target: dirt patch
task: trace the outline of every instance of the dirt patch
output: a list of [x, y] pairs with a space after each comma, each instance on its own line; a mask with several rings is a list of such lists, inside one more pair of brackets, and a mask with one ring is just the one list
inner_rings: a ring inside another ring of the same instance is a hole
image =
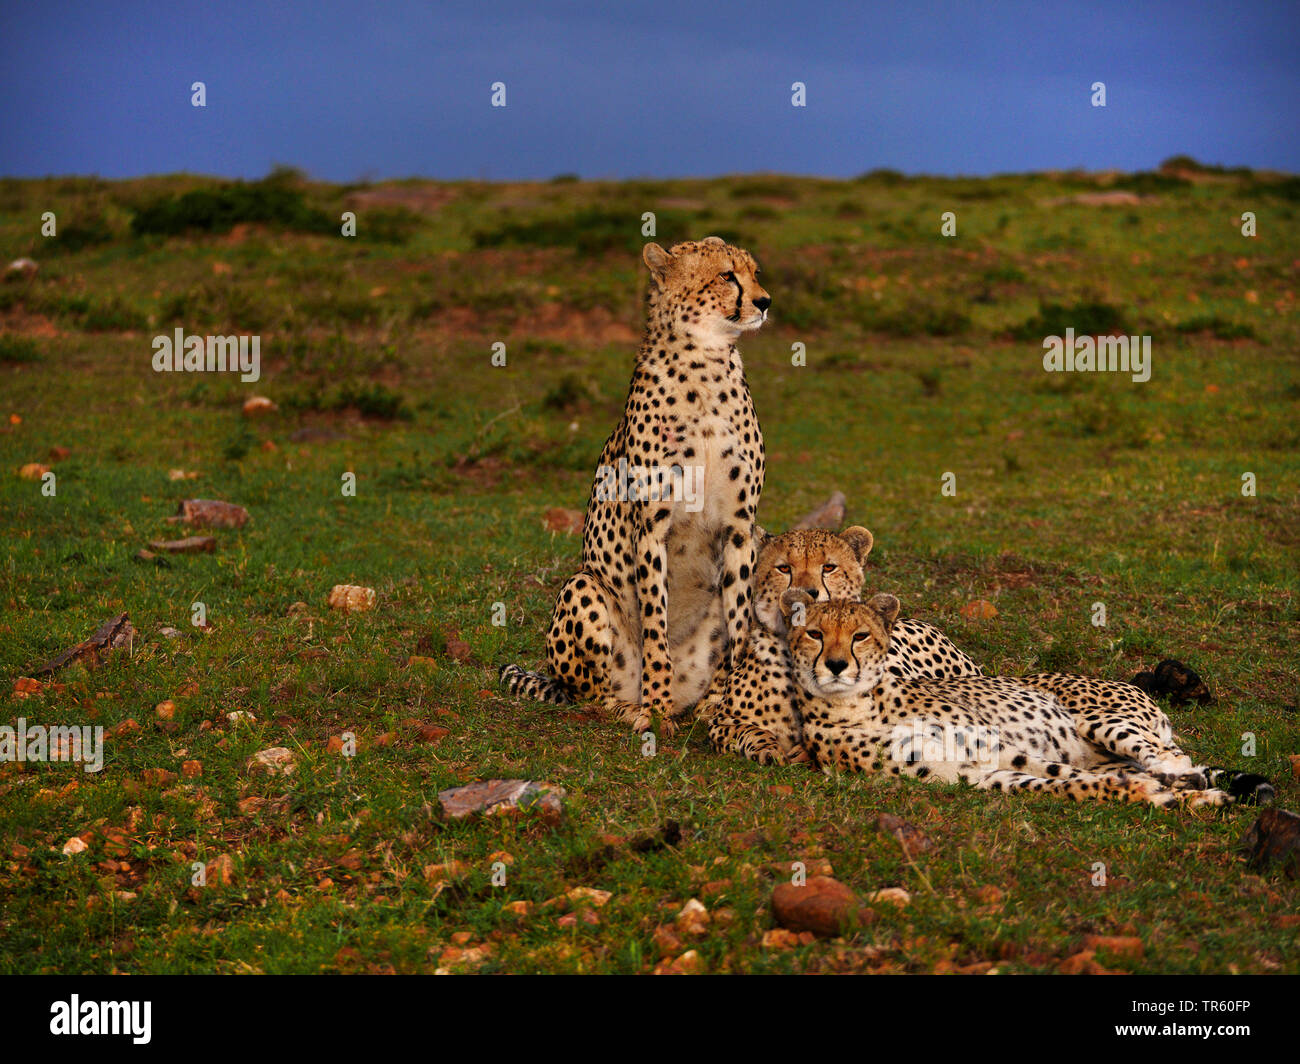
[[2, 319], [5, 331], [19, 335], [43, 339], [52, 339], [61, 335], [60, 330], [47, 318], [42, 315], [28, 314], [16, 308], [6, 313]]
[[434, 213], [456, 198], [456, 193], [453, 189], [437, 184], [379, 186], [353, 192], [344, 197], [346, 205], [355, 208], [402, 208], [421, 213]]

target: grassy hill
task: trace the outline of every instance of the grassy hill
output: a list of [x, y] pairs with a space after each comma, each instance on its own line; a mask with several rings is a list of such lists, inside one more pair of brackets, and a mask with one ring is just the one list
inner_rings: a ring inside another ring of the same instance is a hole
[[[554, 590], [578, 563], [579, 537], [547, 529], [547, 509], [583, 507], [600, 445], [619, 416], [641, 323], [643, 214], [653, 212], [659, 243], [717, 233], [754, 252], [774, 301], [770, 325], [741, 344], [770, 460], [759, 521], [780, 530], [838, 488], [876, 539], [867, 588], [894, 593], [995, 673], [1056, 669], [1124, 679], [1171, 656], [1199, 670], [1218, 701], [1169, 709], [1190, 754], [1270, 775], [1284, 807], [1296, 808], [1300, 517], [1299, 178], [1172, 162], [1154, 174], [1015, 174], [985, 179], [910, 178], [883, 170], [847, 182], [768, 175], [678, 181], [320, 185], [285, 170], [246, 186], [198, 178], [0, 180], [0, 262], [30, 255], [40, 270], [0, 281], [0, 722], [99, 724], [114, 731], [96, 775], [66, 765], [0, 764], [0, 971], [648, 971], [673, 962], [707, 971], [1053, 971], [1092, 934], [1140, 936], [1142, 955], [1097, 955], [1108, 968], [1138, 972], [1299, 971], [1296, 882], [1250, 871], [1234, 849], [1254, 812], [1169, 813], [754, 766], [710, 754], [699, 727], [643, 757], [641, 741], [587, 707], [549, 708], [505, 699], [495, 684], [501, 662], [539, 663]], [[851, 937], [796, 944], [771, 935], [770, 890], [796, 860], [867, 893], [897, 885], [912, 897]], [[489, 776], [542, 778], [567, 789], [566, 817], [439, 821], [439, 789]], [[1043, 371], [1043, 337], [1066, 329], [1151, 336], [1152, 378]], [[174, 331], [261, 336], [262, 378], [154, 372], [152, 339]], [[217, 531], [214, 553], [138, 558], [150, 541], [189, 534], [164, 520], [192, 497], [228, 499], [252, 512], [246, 528]], [[124, 610], [137, 630], [132, 652], [67, 667], [27, 698], [16, 681]], [[915, 823], [935, 845], [911, 858], [872, 822], [885, 811]], [[289, 778], [250, 776], [248, 758], [273, 745], [293, 749], [299, 767]], [[374, 587], [375, 610], [347, 616], [325, 605], [335, 583]], [[667, 931], [692, 897], [711, 914], [703, 936]], [[611, 892], [607, 904], [555, 901], [578, 886]], [[55, 496], [18, 471], [35, 462], [55, 473]], [[278, 405], [258, 419], [241, 412], [253, 394]], [[336, 749], [344, 731], [357, 735], [355, 758]]]

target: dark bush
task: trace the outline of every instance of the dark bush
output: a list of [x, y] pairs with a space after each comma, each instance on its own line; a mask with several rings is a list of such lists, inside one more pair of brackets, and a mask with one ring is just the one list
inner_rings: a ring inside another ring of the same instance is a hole
[[306, 204], [302, 191], [282, 180], [273, 177], [253, 184], [236, 184], [193, 190], [180, 196], [166, 196], [138, 209], [132, 222], [132, 231], [137, 234], [175, 235], [190, 232], [223, 233], [240, 223], [260, 223], [303, 232], [335, 232], [334, 222], [323, 212]]
[[1040, 303], [1039, 313], [1011, 330], [1011, 335], [1017, 339], [1024, 340], [1063, 335], [1068, 328], [1073, 328], [1076, 335], [1106, 335], [1114, 332], [1127, 333], [1130, 329], [1120, 309], [1105, 303], [1084, 301], [1069, 306], [1052, 303]]

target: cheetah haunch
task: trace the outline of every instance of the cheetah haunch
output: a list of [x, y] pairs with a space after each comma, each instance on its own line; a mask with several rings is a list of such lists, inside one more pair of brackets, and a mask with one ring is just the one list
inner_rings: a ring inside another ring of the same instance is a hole
[[[602, 450], [584, 521], [582, 567], [559, 591], [546, 644], [549, 676], [506, 664], [500, 677], [510, 691], [550, 702], [595, 701], [639, 732], [657, 715], [665, 731], [700, 699], [717, 667], [745, 642], [750, 619], [749, 599], [755, 556], [752, 527], [765, 476], [763, 442], [736, 342], [741, 333], [763, 325], [771, 299], [757, 281], [758, 267], [749, 253], [710, 236], [665, 250], [653, 242], [642, 253], [651, 274], [647, 323], [623, 416]], [[623, 471], [634, 470], [630, 486]]]

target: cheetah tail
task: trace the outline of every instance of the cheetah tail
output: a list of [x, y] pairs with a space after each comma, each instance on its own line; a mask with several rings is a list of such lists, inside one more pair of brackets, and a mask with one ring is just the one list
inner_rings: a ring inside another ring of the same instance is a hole
[[512, 695], [525, 696], [536, 700], [558, 705], [570, 704], [573, 700], [565, 687], [553, 678], [538, 672], [531, 672], [512, 664], [502, 666], [499, 673], [500, 681]]
[[1262, 805], [1272, 802], [1275, 796], [1275, 789], [1269, 781], [1260, 775], [1234, 770], [1208, 767], [1203, 770], [1211, 787], [1226, 790], [1239, 804]]

